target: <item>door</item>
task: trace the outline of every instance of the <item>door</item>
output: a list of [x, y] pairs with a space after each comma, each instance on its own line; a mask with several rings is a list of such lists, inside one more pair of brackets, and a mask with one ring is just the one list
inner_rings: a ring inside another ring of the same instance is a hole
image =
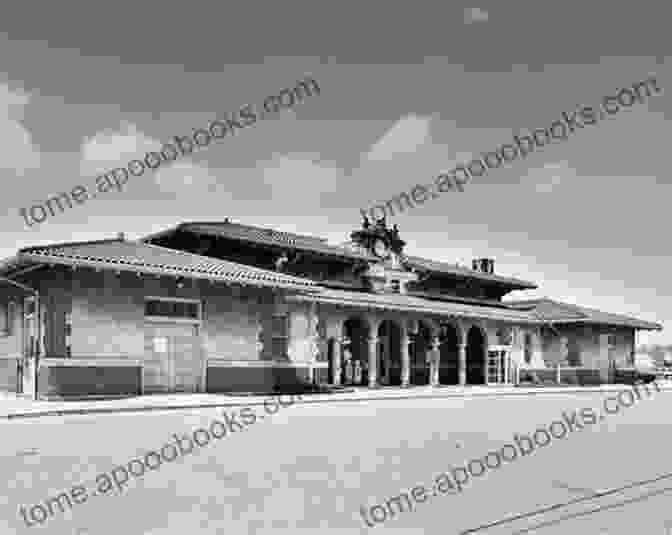
[[197, 325], [189, 324], [155, 324], [147, 323], [145, 330], [145, 357], [143, 365], [143, 392], [198, 392], [203, 390], [203, 361], [200, 349], [200, 341]]
[[508, 382], [509, 355], [507, 350], [489, 350], [488, 353], [487, 380], [487, 384], [505, 384]]

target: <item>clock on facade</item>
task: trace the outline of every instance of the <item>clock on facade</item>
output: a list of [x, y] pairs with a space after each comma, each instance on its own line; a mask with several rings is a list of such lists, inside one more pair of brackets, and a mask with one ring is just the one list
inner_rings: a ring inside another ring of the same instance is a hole
[[389, 248], [385, 241], [379, 239], [374, 242], [374, 252], [378, 257], [385, 258], [389, 257]]

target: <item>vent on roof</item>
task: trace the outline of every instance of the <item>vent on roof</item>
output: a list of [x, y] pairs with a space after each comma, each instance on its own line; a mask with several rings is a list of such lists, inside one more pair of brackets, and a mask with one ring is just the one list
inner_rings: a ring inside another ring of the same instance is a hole
[[119, 241], [125, 241], [125, 233], [123, 232], [118, 232], [117, 237]]
[[486, 258], [478, 258], [472, 260], [472, 268], [473, 270], [485, 273], [494, 274], [494, 259]]

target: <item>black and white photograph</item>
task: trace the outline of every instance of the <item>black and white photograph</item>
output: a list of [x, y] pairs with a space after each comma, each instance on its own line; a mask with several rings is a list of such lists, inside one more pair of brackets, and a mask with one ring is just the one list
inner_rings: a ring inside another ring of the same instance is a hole
[[381, 533], [412, 535], [672, 535], [672, 302], [672, 177], [664, 146], [672, 137], [672, 9], [664, 2], [456, 2], [190, 1], [23, 0], [0, 8], [0, 472], [0, 535], [339, 535]]

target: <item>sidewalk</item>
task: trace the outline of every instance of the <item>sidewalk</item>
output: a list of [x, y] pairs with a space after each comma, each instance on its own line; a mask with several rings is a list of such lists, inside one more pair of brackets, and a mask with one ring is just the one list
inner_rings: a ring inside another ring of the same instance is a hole
[[[201, 394], [181, 394], [147, 395], [121, 399], [69, 401], [33, 401], [14, 394], [0, 392], [0, 421], [5, 420], [66, 415], [184, 410], [208, 408], [262, 405], [269, 395]], [[558, 387], [526, 388], [511, 386], [470, 386], [466, 387], [454, 386], [429, 387], [423, 386], [406, 388], [394, 387], [384, 387], [374, 390], [366, 388], [354, 388], [350, 391], [337, 393], [301, 394], [301, 399], [295, 403], [320, 403], [377, 401], [407, 399], [465, 398], [488, 397], [549, 395], [556, 394], [584, 394], [600, 392], [617, 392], [632, 387], [625, 385], [603, 385], [594, 387]], [[664, 383], [658, 382], [660, 389], [672, 391], [672, 382]], [[651, 384], [650, 388], [655, 392], [655, 387]]]

